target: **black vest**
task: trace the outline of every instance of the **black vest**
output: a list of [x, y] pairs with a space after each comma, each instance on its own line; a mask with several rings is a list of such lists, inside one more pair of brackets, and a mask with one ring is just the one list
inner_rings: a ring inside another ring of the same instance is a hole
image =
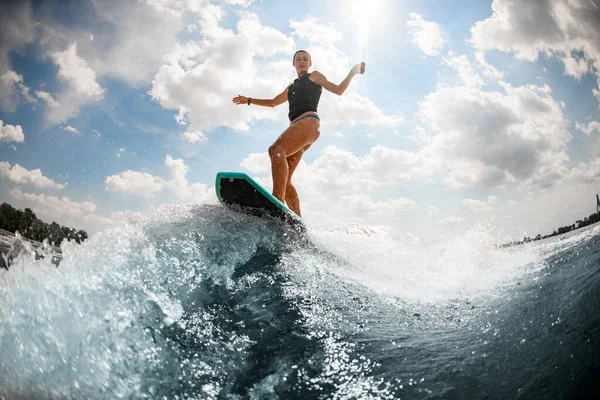
[[289, 115], [288, 113], [290, 121], [292, 121], [302, 114], [309, 111], [317, 111], [319, 101], [322, 90], [321, 86], [313, 82], [309, 78], [310, 74], [306, 74], [301, 77], [296, 79], [288, 88]]

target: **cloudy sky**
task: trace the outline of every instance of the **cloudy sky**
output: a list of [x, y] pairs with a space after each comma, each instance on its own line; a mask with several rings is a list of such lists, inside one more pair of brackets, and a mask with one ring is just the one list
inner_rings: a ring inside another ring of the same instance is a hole
[[599, 0], [468, 0], [439, 2], [431, 0], [325, 0], [286, 2], [275, 0], [55, 0], [51, 1], [0, 1], [0, 200], [19, 208], [31, 207], [39, 218], [95, 232], [122, 220], [132, 213], [145, 213], [162, 204], [216, 202], [213, 179], [218, 171], [244, 171], [271, 190], [268, 147], [287, 126], [287, 103], [275, 109], [234, 105], [230, 100], [238, 94], [259, 98], [274, 98], [296, 77], [290, 60], [296, 49], [307, 49], [313, 57], [313, 69], [319, 71], [338, 84], [356, 62], [367, 62], [367, 74], [357, 77], [342, 97], [324, 93], [320, 102], [321, 136], [304, 157], [294, 177], [308, 224], [352, 223], [390, 226], [420, 235], [439, 230], [465, 230], [480, 222], [520, 234], [546, 233], [595, 212], [595, 193], [600, 192], [600, 5]]

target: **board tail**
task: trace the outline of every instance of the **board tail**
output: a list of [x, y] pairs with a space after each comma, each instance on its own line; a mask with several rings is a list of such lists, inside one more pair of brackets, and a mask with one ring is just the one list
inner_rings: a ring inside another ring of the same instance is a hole
[[220, 203], [229, 206], [237, 207], [244, 212], [255, 215], [268, 215], [279, 218], [294, 224], [303, 224], [303, 220], [299, 217], [284, 204], [246, 174], [241, 172], [219, 172], [216, 177], [215, 190]]

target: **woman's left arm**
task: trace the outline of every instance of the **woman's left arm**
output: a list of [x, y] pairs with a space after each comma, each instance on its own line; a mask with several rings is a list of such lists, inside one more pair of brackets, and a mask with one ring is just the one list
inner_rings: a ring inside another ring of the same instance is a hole
[[315, 71], [311, 74], [311, 78], [314, 78], [313, 82], [321, 86], [327, 90], [333, 93], [341, 96], [345, 92], [355, 74], [364, 74], [366, 65], [363, 61], [353, 67], [347, 77], [338, 85], [335, 84], [327, 80], [327, 79], [321, 72]]

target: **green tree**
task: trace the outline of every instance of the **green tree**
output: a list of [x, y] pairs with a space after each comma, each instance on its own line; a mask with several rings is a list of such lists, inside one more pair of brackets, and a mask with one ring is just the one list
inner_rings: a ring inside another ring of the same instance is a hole
[[80, 243], [88, 239], [88, 235], [86, 231], [82, 230], [78, 230], [77, 234], [75, 239], [77, 243]]
[[37, 218], [33, 212], [30, 208], [25, 208], [24, 212], [20, 215], [20, 219], [19, 223], [18, 230], [23, 236], [30, 237], [32, 227], [34, 222]]
[[28, 208], [23, 211], [13, 208], [9, 203], [2, 203], [0, 206], [0, 228], [13, 233], [18, 232], [25, 237], [36, 241], [43, 242], [46, 238], [51, 243], [59, 246], [63, 239], [74, 240], [78, 243], [80, 243], [88, 238], [88, 233], [82, 230], [76, 231], [75, 229], [62, 226], [54, 222], [50, 225], [38, 219], [34, 212]]
[[2, 225], [0, 228], [14, 233], [17, 228], [17, 210], [13, 208], [10, 204], [6, 203], [2, 203], [0, 206], [0, 213], [2, 216]]

